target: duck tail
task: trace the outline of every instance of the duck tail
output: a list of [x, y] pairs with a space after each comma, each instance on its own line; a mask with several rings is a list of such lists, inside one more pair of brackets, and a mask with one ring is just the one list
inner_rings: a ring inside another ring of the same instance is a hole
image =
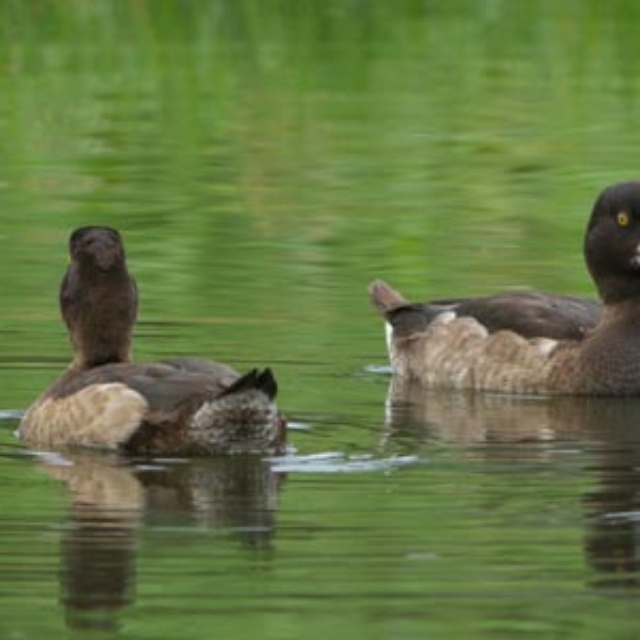
[[282, 450], [286, 442], [286, 422], [278, 411], [275, 401], [277, 386], [274, 374], [268, 367], [263, 370], [253, 369], [235, 380], [221, 395], [203, 403], [192, 417], [189, 424], [190, 436], [197, 452], [206, 454], [229, 453], [249, 454], [270, 452], [277, 453]]
[[278, 388], [276, 379], [271, 369], [267, 367], [260, 373], [257, 369], [253, 369], [236, 380], [224, 391], [223, 395], [229, 395], [251, 390], [257, 390], [262, 391], [271, 401], [276, 397]]
[[369, 284], [368, 289], [369, 297], [373, 305], [384, 315], [397, 308], [408, 304], [408, 301], [396, 290], [382, 280], [378, 279]]
[[395, 337], [408, 336], [425, 330], [435, 317], [444, 310], [441, 306], [409, 302], [397, 291], [382, 280], [375, 280], [368, 287], [369, 297], [391, 328]]

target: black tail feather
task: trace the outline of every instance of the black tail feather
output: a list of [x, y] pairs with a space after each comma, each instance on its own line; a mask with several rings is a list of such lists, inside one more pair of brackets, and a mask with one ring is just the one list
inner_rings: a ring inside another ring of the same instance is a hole
[[266, 368], [260, 373], [257, 369], [253, 369], [236, 380], [225, 390], [224, 395], [255, 389], [259, 390], [265, 393], [270, 399], [274, 399], [277, 393], [277, 383], [274, 375], [270, 368]]
[[393, 328], [395, 337], [405, 337], [425, 330], [436, 317], [446, 309], [436, 307], [432, 307], [428, 305], [407, 303], [405, 306], [399, 307], [386, 312], [384, 315]]
[[274, 399], [277, 394], [278, 388], [276, 379], [271, 369], [268, 366], [263, 372], [258, 375], [257, 382], [257, 387], [263, 391], [270, 399]]

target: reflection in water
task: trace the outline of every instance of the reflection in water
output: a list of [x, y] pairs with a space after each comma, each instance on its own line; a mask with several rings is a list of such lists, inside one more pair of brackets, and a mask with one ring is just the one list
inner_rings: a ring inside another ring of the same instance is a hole
[[112, 629], [118, 627], [118, 612], [134, 600], [136, 533], [142, 523], [154, 525], [196, 525], [208, 528], [225, 529], [251, 547], [266, 548], [274, 532], [278, 493], [282, 478], [260, 459], [239, 457], [204, 460], [167, 462], [131, 468], [117, 459], [100, 456], [85, 455], [69, 458], [65, 464], [45, 465], [47, 472], [64, 483], [70, 492], [72, 504], [68, 527], [62, 539], [60, 587], [62, 603], [66, 611], [68, 625], [73, 628]]
[[598, 455], [596, 459], [594, 473], [597, 485], [585, 497], [587, 523], [586, 546], [587, 555], [593, 567], [603, 574], [593, 582], [601, 588], [640, 588], [640, 400], [602, 403], [590, 412], [591, 427], [598, 439]]
[[274, 533], [277, 502], [283, 475], [275, 473], [267, 463], [255, 457], [231, 456], [210, 460], [206, 459], [188, 461], [163, 467], [148, 467], [138, 470], [137, 476], [144, 487], [146, 503], [146, 523], [151, 525], [186, 524], [207, 528], [232, 530], [234, 536], [253, 548], [264, 548], [268, 546]]
[[144, 499], [141, 485], [127, 469], [112, 466], [105, 460], [80, 459], [69, 465], [47, 467], [48, 472], [65, 482], [71, 494], [73, 502], [71, 518], [61, 544], [61, 601], [67, 614], [67, 623], [74, 628], [86, 627], [108, 629], [116, 626], [116, 612], [133, 600], [133, 591], [135, 560], [135, 531], [138, 526]]
[[[594, 486], [585, 496], [585, 554], [590, 566], [600, 574], [592, 583], [599, 588], [640, 587], [640, 398], [617, 398], [525, 397], [491, 394], [426, 391], [418, 385], [392, 380], [387, 401], [386, 429], [388, 438], [433, 439], [465, 445], [489, 443], [546, 442], [551, 447], [567, 441], [579, 442], [593, 449]], [[493, 446], [483, 450], [486, 456], [501, 455]]]

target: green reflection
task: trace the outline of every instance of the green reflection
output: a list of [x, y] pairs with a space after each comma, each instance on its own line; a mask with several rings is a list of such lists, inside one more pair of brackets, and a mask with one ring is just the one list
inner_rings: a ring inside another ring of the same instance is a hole
[[[292, 440], [303, 451], [383, 451], [385, 379], [362, 372], [366, 364], [385, 362], [381, 327], [365, 296], [366, 283], [384, 276], [411, 297], [482, 293], [513, 285], [592, 295], [581, 257], [582, 233], [593, 199], [606, 183], [637, 176], [639, 50], [637, 5], [623, 1], [350, 1], [40, 0], [0, 2], [0, 271], [3, 299], [0, 311], [0, 408], [24, 408], [65, 364], [70, 354], [57, 311], [57, 287], [66, 263], [66, 238], [73, 227], [91, 222], [120, 227], [141, 289], [141, 323], [136, 334], [138, 359], [195, 353], [227, 361], [241, 369], [270, 362], [279, 376], [283, 410], [312, 427], [311, 434], [293, 432]], [[602, 599], [584, 586], [590, 575], [584, 556], [581, 497], [598, 481], [586, 452], [552, 455], [525, 469], [513, 460], [513, 474], [493, 474], [493, 466], [459, 451], [420, 444], [420, 452], [436, 458], [435, 466], [357, 477], [294, 477], [284, 485], [274, 557], [257, 559], [204, 536], [185, 549], [182, 538], [141, 526], [135, 603], [122, 628], [129, 637], [202, 637], [203, 630], [234, 637], [425, 637], [617, 637], [637, 631], [636, 599]], [[1, 634], [52, 638], [64, 634], [58, 604], [59, 523], [68, 523], [67, 497], [53, 480], [45, 481], [29, 460], [3, 464], [3, 589], [7, 614], [0, 624]], [[4, 430], [2, 445], [13, 450], [12, 423]]]

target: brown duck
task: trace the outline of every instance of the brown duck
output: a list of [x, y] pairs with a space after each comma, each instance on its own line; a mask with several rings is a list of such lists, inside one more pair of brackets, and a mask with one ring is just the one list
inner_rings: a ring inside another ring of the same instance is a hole
[[640, 395], [640, 182], [626, 182], [607, 187], [595, 201], [585, 235], [584, 252], [587, 266], [599, 292], [603, 304], [579, 298], [535, 293], [509, 293], [481, 298], [443, 300], [414, 305], [384, 282], [376, 281], [369, 286], [370, 298], [387, 321], [389, 354], [394, 374], [404, 379], [416, 381], [429, 388], [470, 389], [515, 393], [594, 395]]
[[137, 317], [138, 297], [136, 283], [127, 268], [124, 248], [119, 232], [107, 227], [84, 227], [73, 231], [69, 241], [71, 260], [60, 287], [60, 308], [74, 351], [73, 361], [61, 377], [30, 406], [21, 421], [19, 435], [22, 440], [40, 447], [81, 446], [111, 448], [134, 454], [193, 455], [278, 452], [284, 445], [286, 426], [274, 403], [278, 385], [270, 369], [254, 370], [242, 376], [226, 365], [199, 358], [180, 358], [154, 363], [132, 363], [130, 354], [133, 328]]

